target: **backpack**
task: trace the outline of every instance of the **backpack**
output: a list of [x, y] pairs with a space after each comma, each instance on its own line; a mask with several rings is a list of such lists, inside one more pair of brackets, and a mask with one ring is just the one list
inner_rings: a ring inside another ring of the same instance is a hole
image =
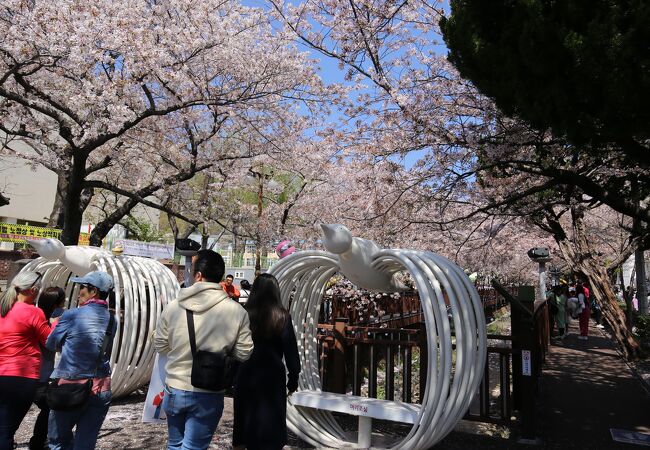
[[570, 297], [567, 301], [567, 310], [570, 314], [571, 318], [576, 319], [580, 316], [580, 314], [584, 308], [584, 304], [580, 302], [577, 297]]

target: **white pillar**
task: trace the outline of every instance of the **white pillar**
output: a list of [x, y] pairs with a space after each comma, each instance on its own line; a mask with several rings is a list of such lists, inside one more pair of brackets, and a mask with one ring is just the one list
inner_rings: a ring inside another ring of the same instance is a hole
[[540, 296], [539, 300], [545, 300], [546, 298], [546, 278], [547, 280], [546, 271], [546, 262], [540, 260], [539, 265], [539, 290]]
[[361, 448], [366, 449], [370, 448], [371, 444], [372, 424], [372, 418], [365, 416], [359, 416], [358, 435], [358, 447]]

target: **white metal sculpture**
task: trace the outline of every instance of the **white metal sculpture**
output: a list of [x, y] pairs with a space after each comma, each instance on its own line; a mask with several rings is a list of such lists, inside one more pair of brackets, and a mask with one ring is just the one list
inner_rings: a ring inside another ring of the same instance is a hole
[[[324, 246], [328, 251], [300, 251], [283, 259], [269, 271], [278, 278], [282, 292], [282, 298], [291, 313], [298, 342], [302, 368], [299, 381], [299, 391], [306, 391], [297, 407], [289, 398], [287, 409], [288, 426], [304, 440], [315, 446], [338, 448], [353, 445], [343, 430], [327, 410], [339, 410], [333, 407], [321, 407], [321, 404], [336, 403], [331, 394], [322, 393], [323, 401], [312, 398], [321, 392], [317, 338], [318, 313], [327, 282], [335, 273], [340, 272], [360, 287], [372, 290], [394, 290], [399, 288], [393, 277], [396, 272], [407, 270], [414, 279], [419, 293], [427, 331], [428, 367], [427, 385], [420, 387], [424, 392], [421, 406], [397, 402], [380, 402], [363, 408], [392, 408], [408, 418], [391, 419], [414, 424], [408, 434], [389, 448], [398, 449], [420, 449], [429, 448], [448, 434], [467, 411], [482, 378], [486, 359], [486, 330], [483, 309], [476, 289], [461, 269], [450, 261], [431, 252], [381, 249], [373, 242], [355, 237], [342, 225], [324, 225]], [[370, 419], [362, 421], [360, 416], [359, 446], [369, 446]], [[455, 341], [452, 337], [452, 330], [445, 300], [445, 293], [451, 309]], [[370, 415], [371, 417], [386, 418], [384, 414]], [[369, 436], [362, 440], [363, 431]]]
[[77, 308], [79, 286], [69, 281], [70, 277], [76, 275], [83, 275], [93, 270], [104, 270], [113, 277], [115, 288], [115, 316], [117, 324], [117, 331], [113, 344], [111, 359], [113, 396], [117, 397], [129, 394], [149, 381], [155, 355], [151, 337], [163, 308], [177, 296], [180, 286], [173, 273], [161, 263], [155, 260], [132, 256], [115, 256], [97, 247], [65, 246], [57, 239], [45, 239], [29, 242], [42, 256], [24, 266], [23, 271], [37, 271], [43, 274], [43, 289], [53, 286], [62, 287], [66, 292], [67, 308]]

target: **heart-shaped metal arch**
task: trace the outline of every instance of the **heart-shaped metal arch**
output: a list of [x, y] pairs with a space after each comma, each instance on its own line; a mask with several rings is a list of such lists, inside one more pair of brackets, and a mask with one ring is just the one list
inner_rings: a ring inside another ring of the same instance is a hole
[[[434, 253], [408, 250], [383, 250], [375, 255], [371, 269], [385, 270], [392, 273], [396, 270], [407, 270], [416, 282], [424, 314], [427, 333], [428, 375], [418, 419], [406, 436], [393, 445], [392, 449], [417, 449], [428, 448], [446, 436], [466, 413], [482, 379], [486, 358], [486, 328], [483, 310], [477, 290], [460, 268], [448, 260]], [[338, 271], [338, 260], [335, 255], [320, 251], [301, 251], [282, 259], [269, 271], [279, 280], [284, 304], [292, 315], [302, 367], [298, 389], [320, 391], [322, 386], [319, 374], [317, 335], [318, 316], [327, 281]], [[291, 430], [311, 445], [337, 448], [355, 444], [347, 440], [346, 434], [329, 412], [308, 408], [294, 407], [289, 400], [287, 407], [287, 421]], [[447, 294], [455, 332], [455, 342], [452, 341], [452, 333], [443, 293]]]

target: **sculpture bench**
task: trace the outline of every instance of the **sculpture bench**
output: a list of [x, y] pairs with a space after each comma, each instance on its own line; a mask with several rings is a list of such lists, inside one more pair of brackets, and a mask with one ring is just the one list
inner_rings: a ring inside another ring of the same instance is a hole
[[343, 413], [359, 417], [358, 442], [358, 448], [369, 448], [371, 444], [372, 418], [397, 422], [413, 424], [417, 421], [420, 410], [420, 405], [348, 395], [310, 390], [302, 390], [292, 394], [289, 400], [294, 406], [304, 407]]

